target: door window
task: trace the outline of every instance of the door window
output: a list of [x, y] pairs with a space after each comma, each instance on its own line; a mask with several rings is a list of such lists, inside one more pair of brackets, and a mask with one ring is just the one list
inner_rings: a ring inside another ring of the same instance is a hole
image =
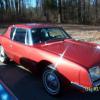
[[12, 40], [22, 43], [26, 44], [25, 43], [26, 30], [25, 29], [17, 28], [15, 34], [14, 39]]

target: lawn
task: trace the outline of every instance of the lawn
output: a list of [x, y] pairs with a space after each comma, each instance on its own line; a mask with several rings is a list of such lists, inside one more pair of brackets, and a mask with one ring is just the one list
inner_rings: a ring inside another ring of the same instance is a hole
[[75, 39], [81, 40], [84, 41], [92, 42], [100, 44], [100, 31], [96, 30], [83, 30], [85, 31], [81, 30], [68, 30], [67, 32]]

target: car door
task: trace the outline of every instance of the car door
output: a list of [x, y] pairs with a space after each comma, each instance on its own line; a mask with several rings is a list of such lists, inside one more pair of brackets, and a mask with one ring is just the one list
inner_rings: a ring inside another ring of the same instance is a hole
[[[12, 53], [12, 49], [11, 45], [12, 41], [12, 37], [15, 31], [15, 27], [9, 27], [9, 28], [6, 33], [7, 35], [7, 37], [6, 35], [4, 39], [3, 37], [2, 46], [3, 46], [6, 53], [9, 58], [12, 59], [13, 58]], [[8, 35], [8, 34], [9, 34], [10, 35]]]
[[28, 46], [26, 41], [27, 33], [27, 29], [21, 28], [16, 28], [16, 30], [13, 35], [12, 38], [11, 49], [12, 47], [11, 52], [12, 50], [13, 59], [15, 62], [20, 63], [21, 59], [23, 58], [23, 59], [28, 57], [29, 56], [28, 51]]

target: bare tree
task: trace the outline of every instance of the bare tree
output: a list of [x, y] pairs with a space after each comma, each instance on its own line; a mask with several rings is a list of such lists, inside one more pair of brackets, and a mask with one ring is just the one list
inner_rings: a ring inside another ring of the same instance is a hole
[[100, 0], [36, 0], [36, 7], [29, 7], [27, 6], [30, 1], [30, 5], [32, 1], [33, 0], [28, 0], [27, 2], [24, 0], [0, 0], [0, 21], [11, 21], [16, 20], [21, 18], [26, 20], [25, 17], [30, 20], [30, 19], [27, 15], [27, 14], [33, 17], [38, 19], [38, 20], [43, 18], [47, 20], [47, 21], [51, 21], [51, 18], [55, 23], [55, 21], [61, 23], [63, 22], [68, 23], [76, 23], [85, 24], [94, 23], [94, 24], [98, 22], [99, 24], [100, 20], [100, 11], [99, 13], [100, 7]]

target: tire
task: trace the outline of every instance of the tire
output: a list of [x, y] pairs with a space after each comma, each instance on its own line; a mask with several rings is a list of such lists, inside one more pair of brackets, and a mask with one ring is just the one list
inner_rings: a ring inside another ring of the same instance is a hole
[[8, 63], [9, 59], [5, 53], [3, 46], [0, 45], [0, 62], [4, 63]]
[[56, 71], [48, 68], [49, 69], [45, 69], [45, 72], [44, 70], [42, 78], [43, 84], [43, 85], [45, 89], [50, 95], [55, 96], [59, 95], [60, 94], [62, 89], [61, 86], [61, 82], [59, 76]]

